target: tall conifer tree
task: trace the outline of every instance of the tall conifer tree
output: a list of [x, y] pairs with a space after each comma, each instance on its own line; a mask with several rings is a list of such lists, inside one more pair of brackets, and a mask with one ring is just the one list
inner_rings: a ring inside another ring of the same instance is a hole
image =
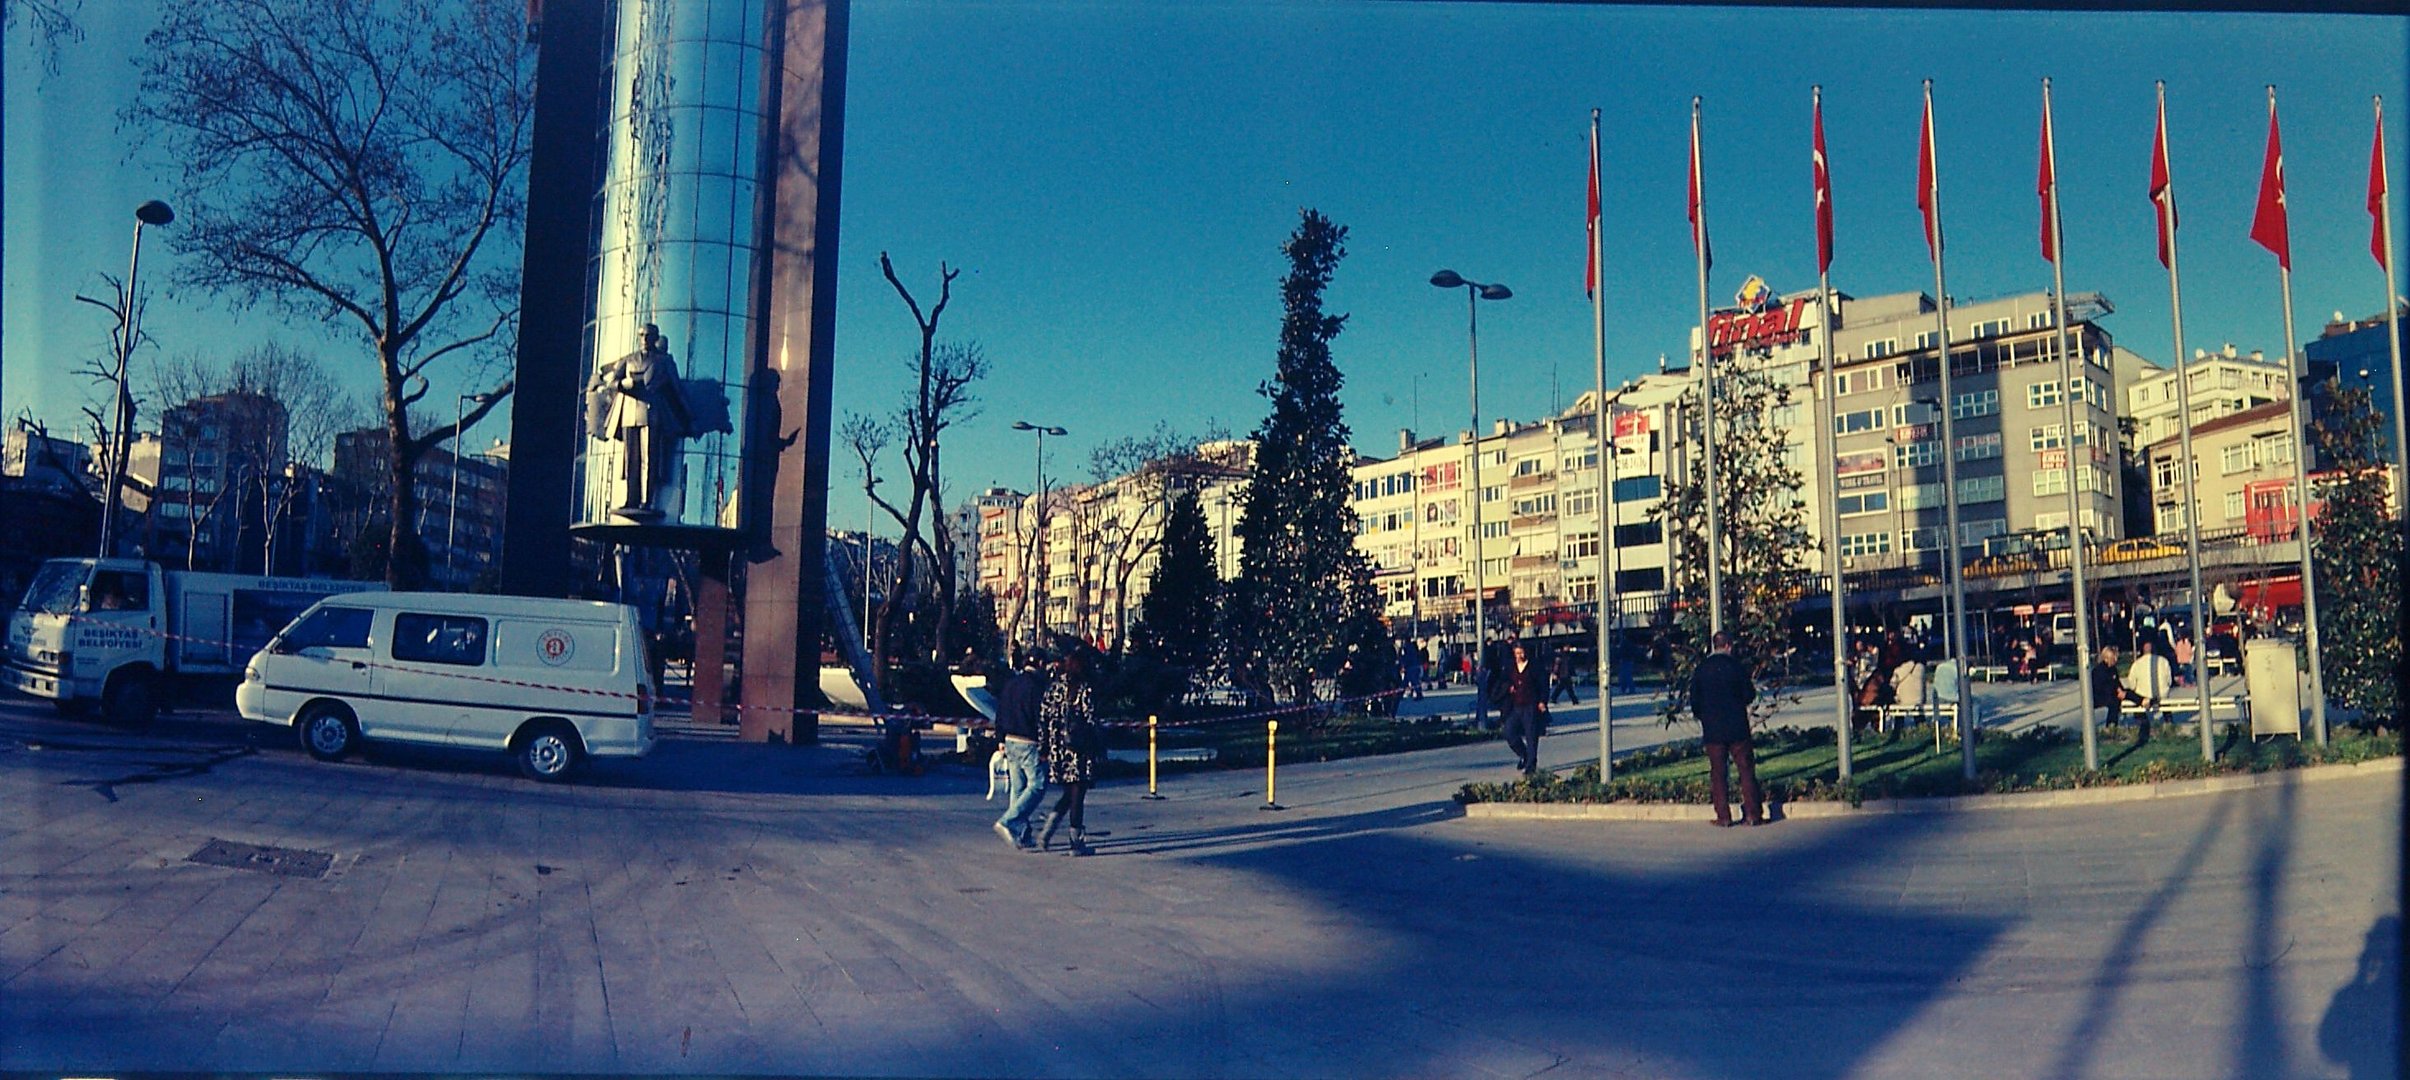
[[1350, 503], [1352, 483], [1347, 460], [1349, 434], [1338, 397], [1343, 378], [1332, 360], [1330, 344], [1343, 327], [1347, 316], [1324, 314], [1322, 296], [1343, 253], [1347, 230], [1309, 207], [1283, 249], [1292, 265], [1283, 285], [1284, 311], [1276, 376], [1258, 390], [1272, 402], [1272, 412], [1254, 434], [1256, 459], [1240, 525], [1241, 574], [1231, 585], [1225, 616], [1234, 677], [1296, 703], [1310, 700], [1315, 678], [1338, 673], [1353, 644], [1379, 634], [1368, 568], [1353, 542], [1359, 522]]
[[2391, 483], [2378, 452], [2380, 423], [2368, 391], [2354, 388], [2328, 391], [2329, 406], [2312, 428], [2324, 475], [2310, 478], [2320, 508], [2312, 520], [2322, 667], [2329, 699], [2362, 711], [2365, 725], [2399, 726], [2396, 670], [2403, 656], [2397, 616], [2398, 582], [2402, 568], [2401, 534], [2388, 506]]
[[1192, 490], [1182, 490], [1174, 498], [1164, 524], [1164, 534], [1157, 562], [1150, 574], [1142, 621], [1132, 637], [1165, 662], [1195, 672], [1218, 660], [1214, 630], [1219, 608], [1221, 585], [1215, 566], [1216, 551], [1198, 495]]

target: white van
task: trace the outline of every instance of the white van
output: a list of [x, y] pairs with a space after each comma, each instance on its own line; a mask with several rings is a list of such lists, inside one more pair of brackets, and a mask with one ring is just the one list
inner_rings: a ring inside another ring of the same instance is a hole
[[328, 598], [312, 606], [250, 660], [236, 696], [245, 719], [293, 727], [306, 751], [323, 760], [339, 760], [365, 739], [508, 750], [527, 776], [544, 782], [564, 779], [587, 756], [642, 757], [655, 746], [652, 714], [655, 690], [646, 642], [633, 607], [601, 602], [444, 593], [364, 593]]

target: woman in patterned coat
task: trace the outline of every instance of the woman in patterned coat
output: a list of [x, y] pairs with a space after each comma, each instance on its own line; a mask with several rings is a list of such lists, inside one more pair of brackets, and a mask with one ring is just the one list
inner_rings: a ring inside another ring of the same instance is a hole
[[1094, 719], [1091, 689], [1091, 660], [1085, 652], [1073, 651], [1060, 662], [1059, 677], [1048, 686], [1039, 707], [1040, 742], [1050, 781], [1061, 787], [1061, 794], [1041, 834], [1040, 849], [1048, 852], [1059, 828], [1067, 822], [1071, 825], [1070, 854], [1085, 857], [1091, 850], [1085, 842], [1084, 800], [1095, 777], [1097, 761], [1103, 755], [1102, 734]]

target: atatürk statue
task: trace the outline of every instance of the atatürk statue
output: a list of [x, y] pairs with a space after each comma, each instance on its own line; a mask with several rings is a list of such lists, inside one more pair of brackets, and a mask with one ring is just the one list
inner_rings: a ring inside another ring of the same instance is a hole
[[679, 442], [694, 429], [677, 368], [656, 324], [644, 325], [642, 347], [615, 362], [599, 363], [586, 392], [586, 419], [590, 438], [620, 443], [620, 469], [616, 481], [622, 504], [615, 511], [625, 517], [656, 519], [663, 515], [656, 502], [663, 488], [672, 480]]

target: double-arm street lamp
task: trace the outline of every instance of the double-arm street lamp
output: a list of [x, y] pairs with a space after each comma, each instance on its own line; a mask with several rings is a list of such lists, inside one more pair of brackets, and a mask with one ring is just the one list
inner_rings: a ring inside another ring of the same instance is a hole
[[1024, 420], [1014, 422], [1010, 429], [1034, 433], [1036, 448], [1036, 475], [1038, 491], [1027, 570], [1024, 581], [1025, 601], [1030, 610], [1031, 622], [1030, 645], [1034, 650], [1038, 645], [1044, 628], [1038, 607], [1043, 601], [1042, 585], [1044, 568], [1040, 561], [1046, 508], [1046, 484], [1043, 469], [1043, 441], [1049, 435], [1060, 437], [1068, 434], [1067, 429], [1059, 426], [1038, 425]]
[[1513, 294], [1504, 284], [1471, 282], [1449, 268], [1432, 275], [1431, 285], [1444, 289], [1464, 288], [1467, 292], [1471, 422], [1470, 442], [1471, 458], [1472, 537], [1470, 555], [1473, 565], [1474, 659], [1475, 719], [1484, 718], [1486, 711], [1482, 685], [1487, 676], [1486, 605], [1483, 559], [1482, 492], [1480, 477], [1481, 442], [1478, 397], [1478, 343], [1477, 322], [1478, 302], [1484, 300], [1498, 301], [1511, 298]]

